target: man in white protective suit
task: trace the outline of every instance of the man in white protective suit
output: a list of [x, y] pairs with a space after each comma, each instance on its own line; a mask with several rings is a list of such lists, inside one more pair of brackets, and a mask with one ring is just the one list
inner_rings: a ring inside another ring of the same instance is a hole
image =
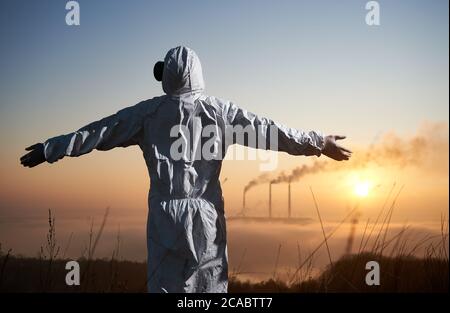
[[[323, 154], [336, 160], [347, 160], [351, 155], [350, 151], [336, 144], [336, 139], [345, 139], [341, 136], [325, 136], [315, 131], [305, 132], [283, 126], [269, 119], [258, 116], [239, 107], [234, 103], [205, 95], [201, 64], [195, 52], [187, 47], [180, 46], [169, 50], [163, 62], [158, 62], [154, 69], [155, 78], [161, 81], [165, 95], [146, 100], [86, 126], [74, 132], [52, 138], [27, 148], [28, 153], [21, 157], [21, 163], [27, 167], [33, 167], [44, 162], [54, 163], [66, 156], [75, 157], [88, 153], [95, 149], [104, 151], [117, 147], [140, 146], [147, 165], [151, 184], [148, 200], [149, 208], [147, 228], [148, 262], [147, 284], [149, 292], [227, 292], [228, 280], [228, 268], [224, 204], [219, 179], [222, 161], [228, 147], [234, 143], [261, 149], [283, 151], [293, 155], [319, 156]], [[243, 137], [236, 132], [244, 130], [248, 132]], [[205, 139], [203, 132], [206, 128], [210, 130]]]

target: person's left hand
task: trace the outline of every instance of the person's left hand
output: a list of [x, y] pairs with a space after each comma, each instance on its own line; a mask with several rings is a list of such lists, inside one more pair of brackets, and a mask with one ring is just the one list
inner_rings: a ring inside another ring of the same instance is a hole
[[26, 148], [25, 151], [31, 151], [21, 157], [20, 160], [21, 164], [25, 167], [29, 167], [31, 168], [36, 166], [46, 161], [44, 153], [44, 145], [41, 143], [37, 143], [33, 145]]
[[337, 161], [348, 160], [351, 156], [352, 152], [349, 150], [341, 146], [336, 143], [337, 140], [341, 140], [346, 138], [345, 136], [331, 135], [325, 137], [324, 147], [321, 153]]

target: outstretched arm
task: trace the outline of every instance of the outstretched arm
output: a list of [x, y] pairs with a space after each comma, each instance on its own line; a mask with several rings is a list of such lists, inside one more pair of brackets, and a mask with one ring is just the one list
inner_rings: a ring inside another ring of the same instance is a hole
[[348, 160], [351, 155], [351, 151], [337, 144], [336, 140], [344, 139], [344, 136], [323, 136], [320, 132], [312, 131], [307, 132], [287, 127], [267, 118], [260, 117], [255, 114], [245, 110], [230, 102], [226, 102], [223, 107], [223, 116], [227, 127], [236, 128], [236, 126], [242, 127], [244, 132], [248, 135], [255, 134], [256, 140], [249, 140], [248, 136], [242, 137], [236, 136], [236, 129], [233, 130], [233, 143], [236, 143], [255, 148], [260, 148], [281, 151], [294, 155], [307, 155], [305, 156], [315, 155], [319, 156], [323, 154], [335, 160]]
[[20, 158], [23, 167], [33, 167], [46, 161], [52, 163], [66, 156], [76, 157], [88, 153], [95, 149], [100, 150], [108, 150], [117, 147], [124, 147], [138, 143], [139, 137], [143, 127], [143, 122], [147, 113], [150, 111], [149, 108], [152, 104], [147, 101], [143, 101], [134, 106], [123, 109], [112, 115], [90, 124], [72, 133], [51, 138], [44, 143], [40, 143], [30, 146], [26, 150], [30, 152]]

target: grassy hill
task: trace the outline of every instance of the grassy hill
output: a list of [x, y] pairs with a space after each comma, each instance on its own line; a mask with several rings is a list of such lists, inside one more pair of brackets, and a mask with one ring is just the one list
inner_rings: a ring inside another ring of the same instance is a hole
[[[448, 292], [449, 265], [447, 260], [436, 258], [395, 257], [379, 256], [367, 253], [356, 255], [347, 255], [338, 260], [324, 270], [322, 274], [315, 278], [297, 279], [293, 276], [291, 282], [271, 279], [257, 283], [246, 281], [241, 281], [237, 278], [230, 275], [229, 292], [375, 292]], [[0, 292], [146, 292], [146, 264], [142, 262], [123, 261], [100, 259], [93, 260], [83, 259], [79, 260], [81, 271], [81, 285], [74, 287], [65, 285], [65, 264], [68, 260], [18, 257], [4, 254], [0, 258], [1, 273], [0, 280]], [[368, 286], [365, 282], [366, 272], [365, 263], [375, 259], [380, 265], [380, 286]]]

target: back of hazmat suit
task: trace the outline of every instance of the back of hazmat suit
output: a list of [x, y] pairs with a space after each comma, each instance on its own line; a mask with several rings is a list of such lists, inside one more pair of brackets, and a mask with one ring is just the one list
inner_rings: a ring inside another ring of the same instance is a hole
[[[241, 108], [231, 102], [205, 95], [201, 64], [195, 52], [187, 47], [176, 47], [169, 51], [164, 60], [162, 84], [165, 95], [146, 100], [86, 126], [72, 133], [48, 139], [44, 144], [45, 160], [52, 163], [66, 156], [74, 157], [88, 153], [94, 149], [103, 150], [139, 144], [147, 165], [150, 178], [149, 207], [147, 226], [148, 258], [147, 286], [149, 292], [227, 292], [228, 268], [224, 204], [219, 179], [223, 157], [229, 145], [238, 144], [259, 148], [282, 151], [295, 155], [320, 155], [324, 144], [324, 137], [318, 132], [305, 132], [283, 126], [269, 119], [260, 117]], [[258, 141], [227, 135], [229, 128], [245, 129], [257, 133]], [[278, 142], [275, 146], [264, 146], [271, 137]], [[206, 129], [212, 130], [207, 135], [208, 148], [202, 133]], [[208, 156], [203, 155], [204, 150], [209, 151]]]

